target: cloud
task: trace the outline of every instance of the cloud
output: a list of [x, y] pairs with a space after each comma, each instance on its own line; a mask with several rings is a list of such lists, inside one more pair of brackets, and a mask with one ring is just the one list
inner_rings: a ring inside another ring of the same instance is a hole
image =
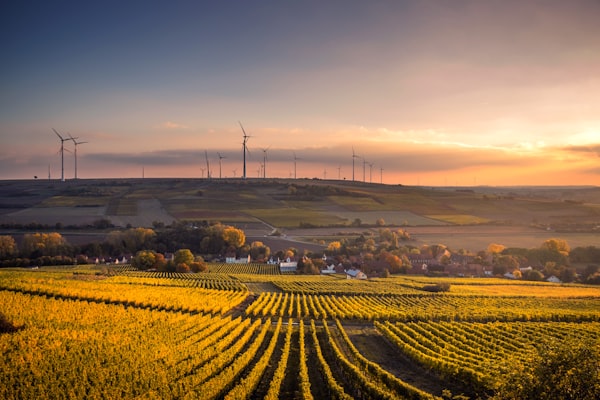
[[171, 121], [167, 121], [155, 127], [160, 129], [177, 130], [184, 129], [188, 129], [190, 128], [186, 125], [182, 124]]
[[84, 159], [92, 161], [110, 164], [141, 165], [176, 166], [197, 164], [204, 161], [204, 153], [199, 150], [190, 150], [182, 149], [180, 150], [167, 150], [136, 153], [96, 153], [84, 155]]
[[582, 154], [593, 155], [600, 157], [600, 144], [592, 144], [588, 145], [579, 145], [565, 146], [559, 149], [567, 152], [576, 153]]

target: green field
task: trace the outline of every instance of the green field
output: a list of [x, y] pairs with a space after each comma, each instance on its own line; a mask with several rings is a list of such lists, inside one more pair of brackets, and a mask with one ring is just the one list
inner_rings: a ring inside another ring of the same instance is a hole
[[[135, 271], [131, 266], [77, 266], [42, 268], [36, 270], [0, 269], [0, 309], [2, 314], [0, 396], [4, 399], [41, 398], [328, 398], [399, 398], [426, 399], [441, 398], [444, 390], [472, 399], [489, 397], [509, 379], [505, 371], [526, 366], [532, 356], [546, 343], [561, 345], [600, 344], [600, 287], [507, 281], [498, 279], [451, 279], [402, 276], [358, 282], [333, 276], [281, 276], [272, 266], [209, 264], [209, 272], [196, 274]], [[438, 295], [422, 290], [426, 285], [450, 283], [450, 291]]]

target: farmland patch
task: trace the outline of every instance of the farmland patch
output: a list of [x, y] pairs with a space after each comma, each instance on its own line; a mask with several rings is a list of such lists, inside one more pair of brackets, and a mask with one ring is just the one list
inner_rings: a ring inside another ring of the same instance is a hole
[[106, 209], [104, 206], [94, 206], [90, 207], [34, 207], [21, 210], [2, 216], [1, 221], [8, 223], [16, 223], [25, 224], [35, 222], [40, 224], [51, 225], [59, 223], [66, 225], [81, 225], [90, 224], [103, 217]]
[[383, 210], [381, 211], [344, 212], [335, 212], [335, 215], [345, 220], [350, 223], [358, 219], [365, 224], [375, 224], [378, 219], [382, 217], [386, 225], [408, 226], [419, 225], [447, 225], [447, 222], [441, 221], [423, 216], [418, 215], [409, 211], [387, 211]]

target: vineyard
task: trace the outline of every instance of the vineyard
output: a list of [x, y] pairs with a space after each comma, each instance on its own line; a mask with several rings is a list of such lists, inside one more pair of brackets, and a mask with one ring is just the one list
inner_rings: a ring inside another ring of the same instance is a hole
[[105, 268], [87, 266], [0, 270], [0, 312], [5, 321], [0, 340], [0, 399], [44, 398], [237, 399], [326, 399], [432, 399], [459, 393], [473, 399], [490, 397], [507, 378], [507, 372], [517, 363], [526, 363], [541, 343], [552, 341], [600, 342], [600, 288], [581, 285], [529, 284], [494, 279], [450, 280], [451, 290], [444, 293], [428, 293], [422, 287], [440, 281], [431, 278], [397, 277], [362, 282], [331, 277], [281, 275], [272, 266], [211, 264], [205, 273], [138, 272], [128, 266]]

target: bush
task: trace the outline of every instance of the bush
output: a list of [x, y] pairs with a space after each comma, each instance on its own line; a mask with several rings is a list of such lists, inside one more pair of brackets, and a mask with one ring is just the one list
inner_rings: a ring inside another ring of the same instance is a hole
[[183, 263], [180, 263], [176, 265], [176, 272], [182, 273], [186, 273], [190, 272], [190, 268], [187, 264]]
[[422, 289], [422, 290], [430, 292], [448, 292], [450, 289], [451, 285], [446, 282], [442, 282], [444, 283], [440, 283], [433, 285], [425, 285]]

